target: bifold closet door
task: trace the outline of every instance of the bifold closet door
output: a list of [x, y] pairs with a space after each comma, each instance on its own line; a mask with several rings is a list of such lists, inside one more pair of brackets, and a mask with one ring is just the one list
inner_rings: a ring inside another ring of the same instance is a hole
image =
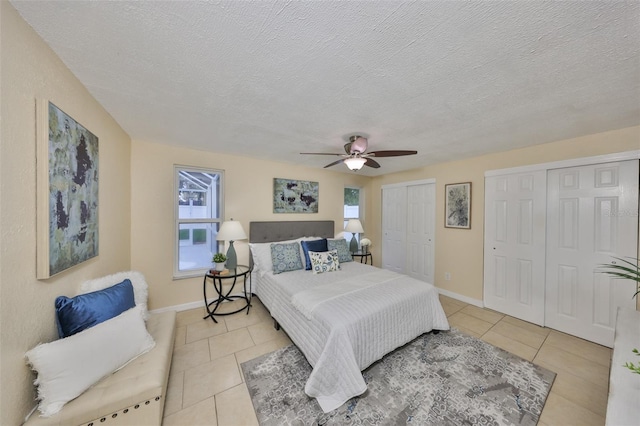
[[406, 274], [419, 280], [430, 283], [434, 283], [434, 268], [435, 256], [434, 252], [435, 214], [435, 184], [421, 184], [407, 186], [407, 245]]
[[484, 259], [484, 304], [489, 308], [540, 325], [544, 324], [545, 296], [545, 226], [546, 204], [546, 170], [527, 173], [487, 177], [485, 181], [485, 236]]
[[382, 264], [383, 268], [400, 273], [405, 273], [406, 257], [406, 229], [407, 207], [407, 188], [404, 186], [383, 188], [382, 193], [382, 234], [383, 239], [382, 246]]
[[614, 279], [597, 271], [598, 265], [613, 262], [612, 256], [636, 258], [638, 241], [638, 160], [626, 161], [552, 170], [548, 171], [546, 291], [545, 325], [550, 327], [612, 348], [617, 306], [635, 308], [635, 301], [632, 297], [635, 287], [633, 282]]

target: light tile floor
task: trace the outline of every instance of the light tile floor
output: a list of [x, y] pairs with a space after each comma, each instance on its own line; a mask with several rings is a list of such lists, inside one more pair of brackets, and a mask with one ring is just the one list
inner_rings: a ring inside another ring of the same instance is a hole
[[[249, 316], [244, 312], [217, 318], [218, 324], [202, 319], [205, 313], [204, 307], [178, 313], [178, 325], [163, 422], [164, 426], [229, 425], [246, 426], [257, 425], [257, 419], [240, 368], [241, 363], [292, 343], [286, 334], [273, 328], [273, 321], [259, 299], [254, 296]], [[604, 425], [605, 421], [611, 349], [550, 329], [540, 327], [488, 309], [482, 309], [441, 295], [441, 301], [451, 326], [553, 371], [557, 375], [539, 422], [540, 426], [565, 425]], [[228, 311], [235, 309], [238, 301], [223, 306]]]

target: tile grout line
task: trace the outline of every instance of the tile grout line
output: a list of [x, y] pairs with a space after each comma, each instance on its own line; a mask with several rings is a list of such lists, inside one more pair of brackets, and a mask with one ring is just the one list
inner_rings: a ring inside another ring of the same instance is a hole
[[215, 411], [216, 425], [221, 425], [219, 416], [218, 407], [217, 395], [213, 395], [214, 409]]
[[485, 336], [489, 331], [493, 330], [493, 329], [497, 324], [503, 320], [504, 316], [503, 314], [502, 318], [495, 323], [493, 323], [491, 327], [484, 333], [482, 334], [481, 338]]
[[185, 385], [185, 372], [183, 371], [179, 373], [182, 375], [182, 381], [183, 387], [182, 385], [182, 390], [180, 398], [180, 410], [183, 410], [184, 408], [184, 403]]
[[[521, 344], [536, 351], [534, 356], [531, 362], [533, 361], [544, 344], [550, 333], [546, 333], [542, 342], [538, 347], [532, 346], [524, 342], [519, 341], [512, 338], [502, 333], [496, 332], [498, 334], [513, 341]], [[507, 321], [503, 322], [510, 326], [516, 327], [521, 329], [525, 331], [530, 331], [526, 329], [514, 324], [512, 324]], [[499, 322], [502, 322], [506, 317], [516, 318], [505, 314]], [[540, 327], [544, 329], [547, 327]], [[498, 324], [497, 322], [494, 326]], [[532, 323], [530, 324], [537, 325]], [[538, 333], [533, 333], [536, 334]]]
[[[551, 330], [549, 329], [550, 330], [546, 335], [544, 338], [544, 339], [540, 346], [536, 351], [536, 353], [533, 359], [534, 360], [536, 359], [539, 353], [544, 346], [548, 339], [550, 334], [551, 334]], [[558, 372], [554, 371], [554, 373], [558, 374]], [[555, 384], [555, 380], [554, 378], [554, 382]], [[546, 328], [545, 326], [544, 328]]]

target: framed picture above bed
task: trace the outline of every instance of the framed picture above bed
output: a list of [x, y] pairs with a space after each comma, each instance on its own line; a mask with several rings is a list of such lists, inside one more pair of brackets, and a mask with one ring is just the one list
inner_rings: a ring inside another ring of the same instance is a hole
[[295, 180], [278, 178], [274, 178], [273, 193], [273, 213], [318, 213], [319, 186], [318, 182]]
[[465, 182], [467, 183], [445, 184], [445, 227], [450, 228], [470, 229], [471, 225], [470, 221], [471, 215], [471, 182]]

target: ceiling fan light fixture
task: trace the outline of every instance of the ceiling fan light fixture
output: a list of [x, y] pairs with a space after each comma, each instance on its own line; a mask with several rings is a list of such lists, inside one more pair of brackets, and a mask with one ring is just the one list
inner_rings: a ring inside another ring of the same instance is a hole
[[351, 157], [353, 158], [348, 158], [344, 160], [344, 162], [349, 169], [355, 171], [359, 170], [363, 167], [367, 160], [365, 158], [357, 157]]
[[340, 159], [324, 166], [324, 168], [328, 168], [343, 163], [352, 171], [357, 171], [361, 169], [365, 166], [376, 169], [378, 169], [382, 166], [373, 158], [392, 157], [396, 157], [408, 155], [414, 155], [418, 152], [414, 150], [384, 150], [367, 152], [368, 145], [368, 141], [366, 137], [355, 134], [348, 137], [348, 141], [344, 146], [345, 153], [305, 152], [300, 154], [317, 155], [328, 155], [341, 157]]

